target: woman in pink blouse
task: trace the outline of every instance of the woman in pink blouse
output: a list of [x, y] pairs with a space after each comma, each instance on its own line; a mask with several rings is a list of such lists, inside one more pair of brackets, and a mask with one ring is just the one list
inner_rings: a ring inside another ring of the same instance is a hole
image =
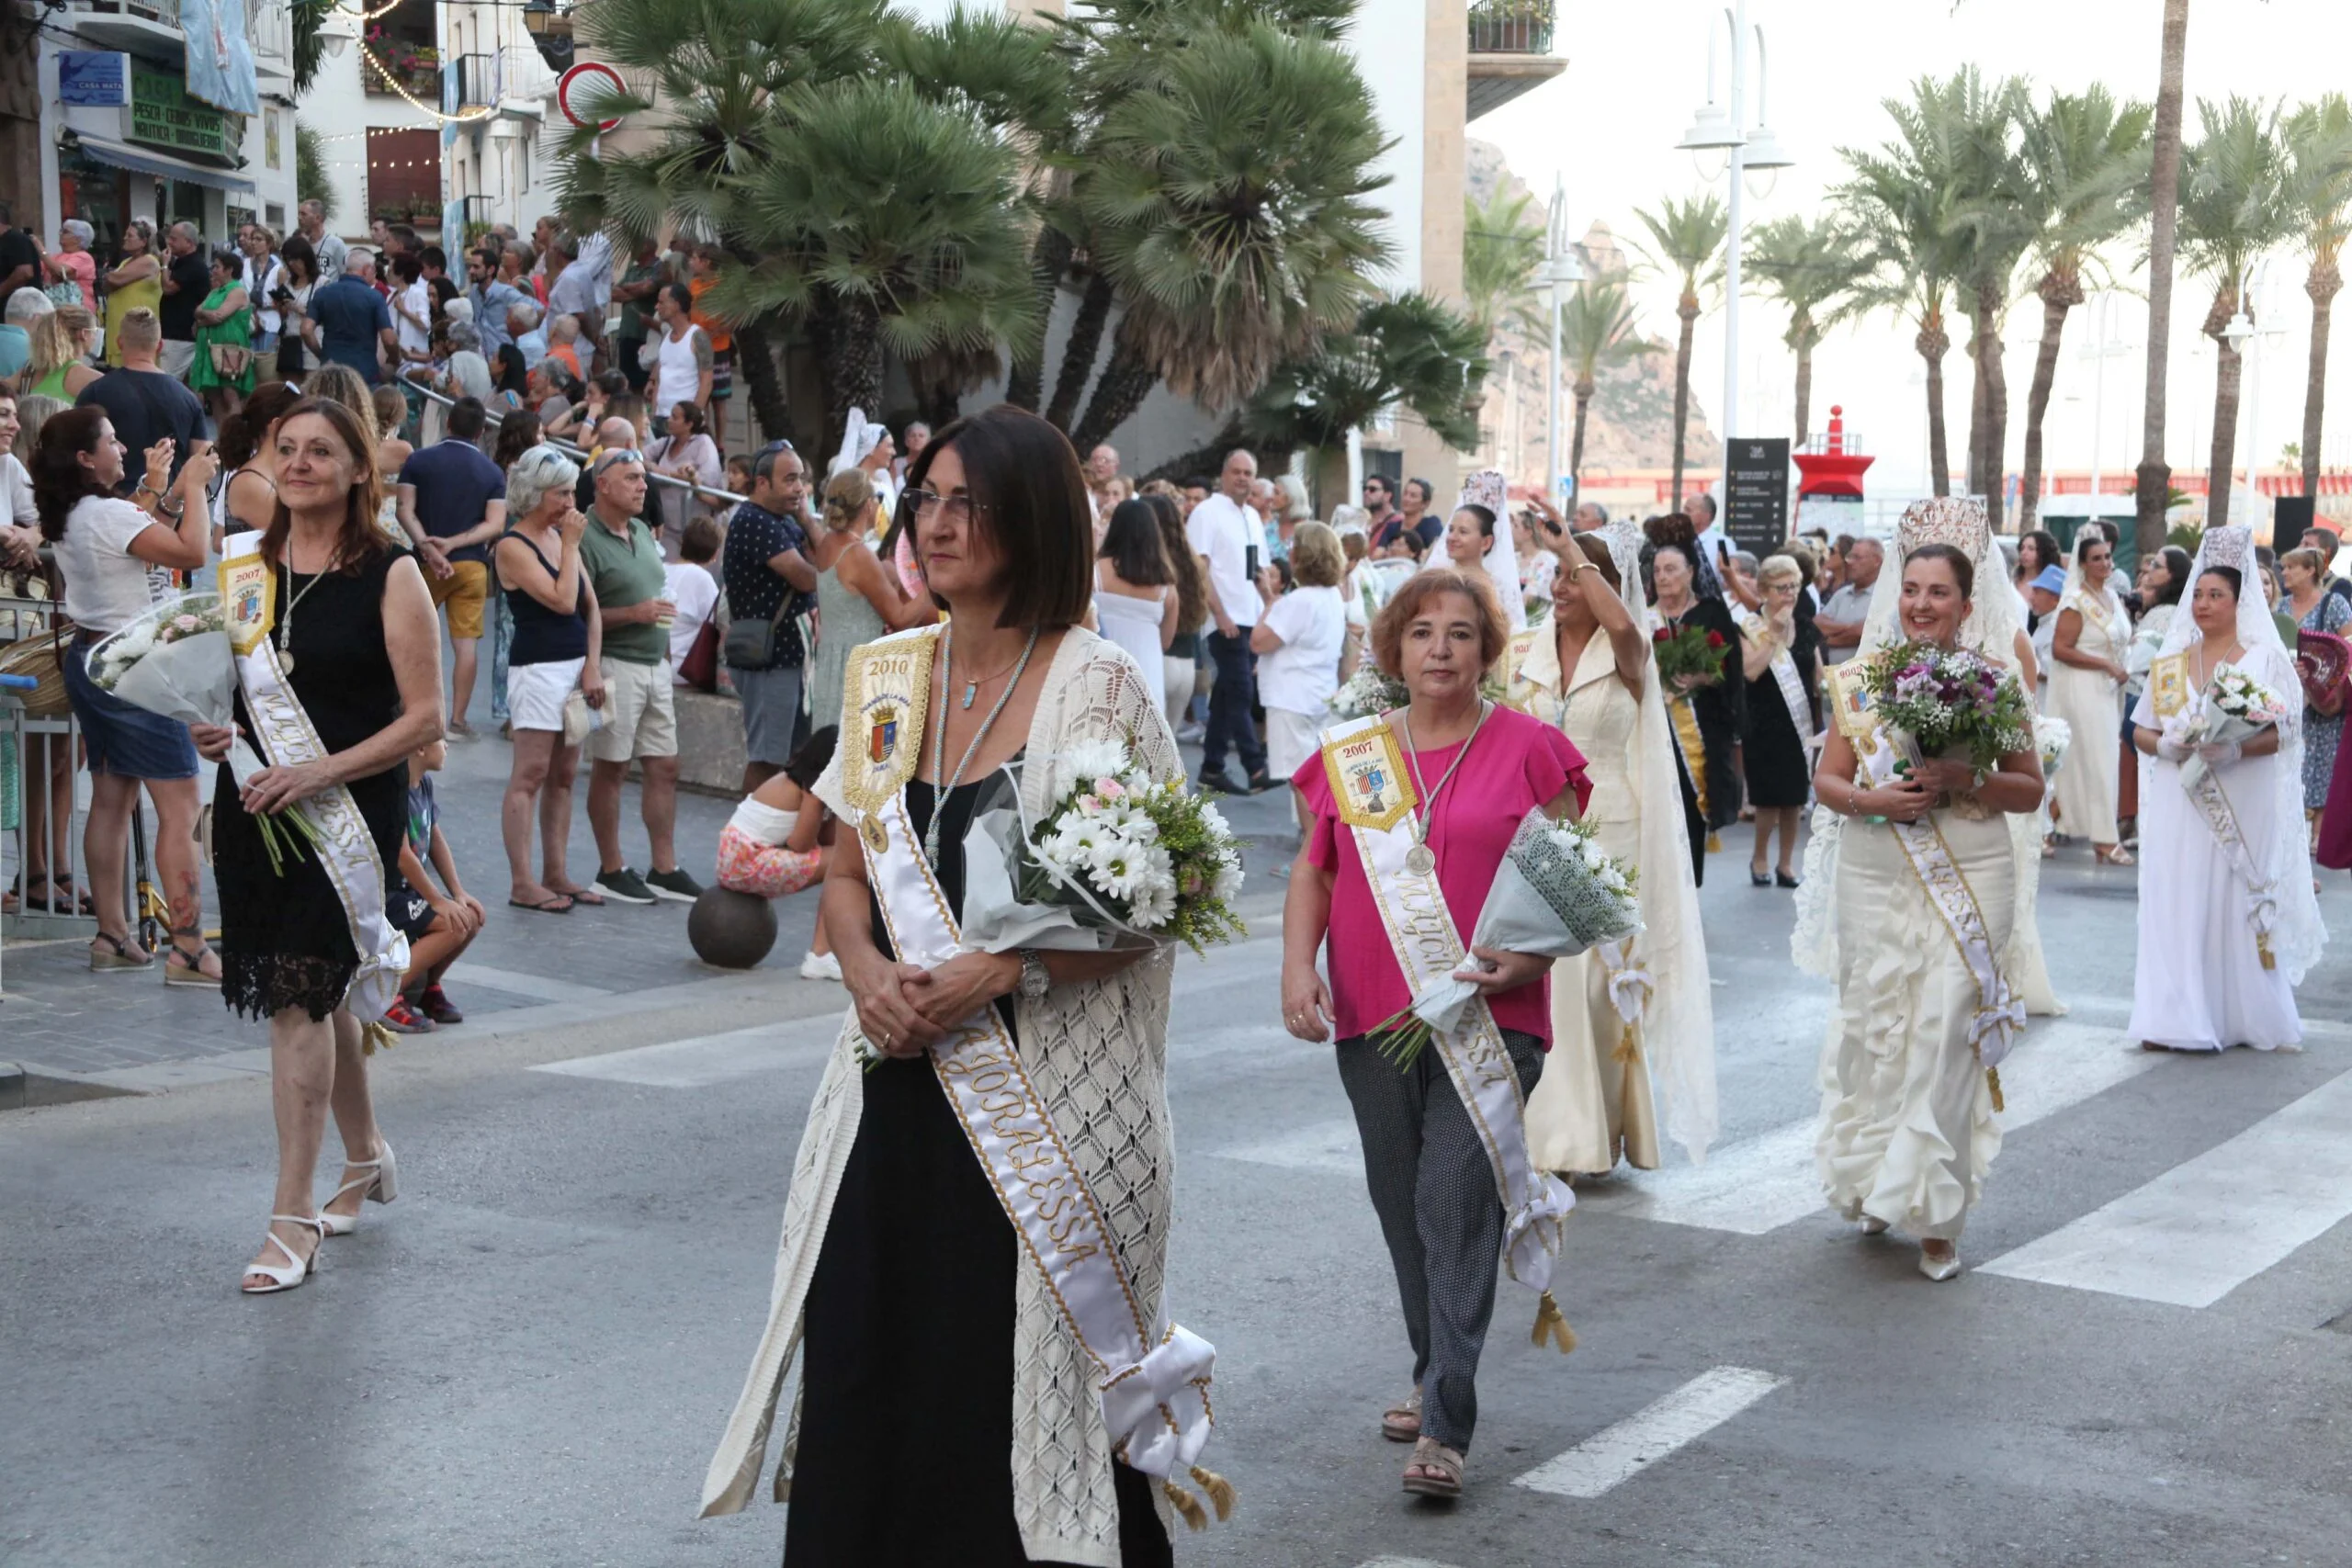
[[[1424, 1049], [1403, 1068], [1380, 1055], [1374, 1032], [1411, 999], [1352, 831], [1342, 820], [1324, 756], [1318, 751], [1292, 776], [1311, 824], [1291, 874], [1284, 918], [1283, 1009], [1290, 1033], [1311, 1043], [1338, 1037], [1337, 1062], [1363, 1145], [1368, 1188], [1392, 1258], [1415, 1361], [1413, 1393], [1383, 1415], [1384, 1436], [1417, 1444], [1403, 1482], [1408, 1492], [1454, 1497], [1476, 1416], [1475, 1375], [1493, 1303], [1504, 1219], [1490, 1158], [1436, 1048]], [[1574, 818], [1589, 792], [1582, 757], [1559, 730], [1480, 697], [1480, 678], [1502, 655], [1509, 637], [1502, 613], [1484, 581], [1437, 569], [1410, 578], [1374, 622], [1371, 643], [1379, 667], [1406, 683], [1408, 704], [1385, 716], [1414, 784], [1415, 814], [1456, 931], [1465, 944], [1515, 830], [1531, 809]], [[1480, 985], [1526, 1094], [1534, 1088], [1549, 1042], [1548, 957], [1474, 948], [1487, 967]], [[1329, 983], [1316, 968], [1328, 937]]]

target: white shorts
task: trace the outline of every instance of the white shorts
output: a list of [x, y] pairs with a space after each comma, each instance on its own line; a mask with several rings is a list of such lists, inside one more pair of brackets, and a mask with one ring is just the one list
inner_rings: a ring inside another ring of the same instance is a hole
[[1267, 769], [1271, 778], [1287, 783], [1299, 767], [1318, 752], [1322, 717], [1269, 706], [1265, 711]]
[[564, 729], [563, 708], [571, 692], [577, 689], [585, 661], [583, 658], [511, 666], [507, 677], [508, 705], [511, 726], [516, 731], [531, 730], [560, 732]]
[[586, 749], [593, 761], [624, 764], [636, 759], [675, 757], [678, 747], [671, 663], [647, 664], [607, 657], [600, 659], [600, 672], [606, 687], [602, 727], [591, 737]]

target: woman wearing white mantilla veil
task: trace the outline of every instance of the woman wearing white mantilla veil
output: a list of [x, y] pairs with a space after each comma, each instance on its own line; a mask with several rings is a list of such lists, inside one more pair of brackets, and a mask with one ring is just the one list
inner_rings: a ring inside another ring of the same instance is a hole
[[[2238, 1043], [2267, 1050], [2299, 1044], [2302, 1031], [2292, 993], [2327, 940], [2315, 897], [2301, 796], [2304, 698], [2294, 664], [2251, 576], [2256, 566], [2250, 529], [2232, 526], [2208, 531], [2194, 563], [2186, 611], [2174, 616], [2132, 717], [2142, 759], [2140, 899], [2134, 1004], [2129, 1032], [2150, 1048], [2217, 1051]], [[2217, 669], [2227, 665], [2243, 671], [2283, 699], [2289, 716], [2243, 742], [2199, 746], [2188, 733]]]
[[2112, 581], [2113, 544], [2104, 530], [2086, 525], [2071, 553], [2052, 640], [2047, 711], [2069, 724], [2075, 744], [2054, 781], [2059, 830], [2091, 840], [2097, 860], [2117, 865], [2131, 865], [2134, 857], [2120, 846], [2117, 819], [2120, 759], [2105, 739], [2120, 729], [2132, 625]]
[[1623, 1159], [1640, 1169], [1661, 1164], [1660, 1119], [1652, 1098], [1664, 1106], [1664, 1132], [1699, 1164], [1718, 1127], [1710, 979], [1671, 728], [1651, 649], [1654, 623], [1640, 584], [1640, 532], [1627, 522], [1569, 539], [1554, 582], [1552, 624], [1539, 627], [1520, 671], [1519, 705], [1565, 731], [1586, 758], [1593, 790], [1584, 815], [1608, 853], [1640, 870], [1639, 902], [1645, 930], [1623, 943], [1606, 944], [1557, 964], [1552, 982], [1553, 1049], [1526, 1111], [1530, 1156], [1537, 1168], [1572, 1174], [1606, 1174]]

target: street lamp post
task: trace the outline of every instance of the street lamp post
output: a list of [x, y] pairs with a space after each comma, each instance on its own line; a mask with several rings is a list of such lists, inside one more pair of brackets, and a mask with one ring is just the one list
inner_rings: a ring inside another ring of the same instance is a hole
[[2260, 342], [2263, 337], [2274, 334], [2258, 327], [2255, 316], [2267, 279], [2268, 262], [2266, 257], [2256, 263], [2250, 276], [2242, 286], [2238, 308], [2221, 335], [2243, 355], [2242, 376], [2245, 392], [2245, 414], [2233, 436], [2233, 452], [2222, 483], [2233, 487], [2236, 475], [2235, 448], [2242, 445], [2247, 453], [2246, 472], [2250, 506], [2259, 504], [2259, 476]]
[[1568, 471], [1562, 436], [1562, 386], [1565, 369], [1562, 355], [1563, 288], [1581, 282], [1585, 276], [1568, 238], [1564, 183], [1555, 176], [1555, 189], [1550, 205], [1545, 259], [1538, 277], [1548, 287], [1551, 321], [1551, 340], [1547, 461], [1550, 471], [1544, 487], [1546, 494], [1564, 505], [1567, 498], [1561, 485]]

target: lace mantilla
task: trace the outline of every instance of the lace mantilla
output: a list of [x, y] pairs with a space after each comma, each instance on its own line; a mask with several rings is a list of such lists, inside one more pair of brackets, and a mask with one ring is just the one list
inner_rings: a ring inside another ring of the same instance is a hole
[[[1016, 1003], [1021, 1054], [1092, 1193], [1137, 1294], [1159, 1320], [1172, 1200], [1172, 1143], [1163, 1079], [1173, 950], [1166, 949], [1102, 983], [1057, 986], [1042, 999]], [[1089, 1365], [1033, 1269], [1023, 1269], [1017, 1285], [1012, 1467], [1015, 1517], [1029, 1558], [1115, 1568], [1120, 1557], [1113, 1461]], [[851, 1011], [809, 1114], [789, 1190], [767, 1329], [704, 1486], [705, 1515], [739, 1511], [755, 1487], [786, 1373], [798, 1348], [805, 1298], [861, 1112], [863, 1077], [852, 1055], [859, 1035]], [[1074, 628], [1057, 650], [1026, 742], [1028, 756], [1050, 758], [1086, 739], [1116, 739], [1127, 743], [1156, 779], [1182, 778], [1182, 761], [1160, 708], [1159, 688], [1117, 645]], [[1031, 809], [1040, 813], [1063, 784], [1051, 766], [1023, 770], [1022, 788]], [[838, 763], [820, 780], [816, 794], [840, 809]], [[790, 1441], [775, 1482], [779, 1499], [789, 1493]]]

